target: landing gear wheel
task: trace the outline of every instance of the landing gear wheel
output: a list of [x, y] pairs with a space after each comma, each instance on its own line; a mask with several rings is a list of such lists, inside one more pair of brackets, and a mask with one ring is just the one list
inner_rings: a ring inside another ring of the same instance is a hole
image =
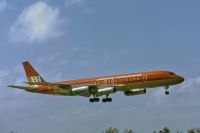
[[99, 102], [99, 98], [91, 98], [88, 100], [92, 103], [95, 102]]
[[169, 95], [169, 91], [167, 91], [166, 90], [165, 95]]
[[89, 100], [91, 103], [95, 102], [94, 98], [90, 98]]
[[103, 97], [102, 102], [112, 102], [112, 98], [104, 98]]
[[99, 102], [99, 98], [94, 98], [95, 103], [96, 102]]
[[107, 102], [112, 102], [112, 98], [107, 98]]
[[103, 98], [102, 101], [102, 102], [106, 103], [104, 102], [107, 102], [107, 98]]

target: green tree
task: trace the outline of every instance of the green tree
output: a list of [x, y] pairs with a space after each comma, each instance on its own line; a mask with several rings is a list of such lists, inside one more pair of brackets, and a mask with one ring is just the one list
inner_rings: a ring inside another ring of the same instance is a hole
[[157, 133], [155, 129], [153, 132], [153, 133]]
[[131, 129], [126, 129], [122, 132], [125, 133], [136, 133]]
[[198, 128], [196, 129], [197, 133], [200, 133], [200, 128]]
[[200, 129], [198, 128], [192, 128], [188, 130], [188, 133], [200, 133]]
[[170, 129], [166, 127], [163, 128], [163, 129], [158, 132], [160, 133], [170, 133]]
[[192, 128], [188, 130], [188, 133], [196, 133], [195, 128]]
[[119, 130], [116, 128], [108, 127], [110, 128], [104, 129], [106, 130], [101, 133], [119, 133]]

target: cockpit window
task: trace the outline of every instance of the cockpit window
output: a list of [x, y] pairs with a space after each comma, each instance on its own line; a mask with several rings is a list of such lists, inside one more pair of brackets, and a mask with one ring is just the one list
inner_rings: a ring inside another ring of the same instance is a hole
[[173, 72], [169, 72], [169, 75], [174, 75], [174, 73]]

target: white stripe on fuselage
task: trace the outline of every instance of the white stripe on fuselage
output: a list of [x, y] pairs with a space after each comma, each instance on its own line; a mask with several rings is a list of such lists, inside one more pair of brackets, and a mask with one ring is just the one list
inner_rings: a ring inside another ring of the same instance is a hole
[[136, 74], [138, 75], [133, 75], [119, 76], [115, 76], [111, 77], [101, 78], [97, 79], [97, 81], [107, 80], [111, 80], [119, 78], [124, 78], [137, 77], [142, 76], [142, 74]]

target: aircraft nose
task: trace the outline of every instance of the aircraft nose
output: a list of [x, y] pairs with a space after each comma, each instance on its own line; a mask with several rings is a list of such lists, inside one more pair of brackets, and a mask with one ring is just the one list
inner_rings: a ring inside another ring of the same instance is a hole
[[184, 78], [180, 76], [178, 76], [178, 79], [181, 84], [184, 80]]

